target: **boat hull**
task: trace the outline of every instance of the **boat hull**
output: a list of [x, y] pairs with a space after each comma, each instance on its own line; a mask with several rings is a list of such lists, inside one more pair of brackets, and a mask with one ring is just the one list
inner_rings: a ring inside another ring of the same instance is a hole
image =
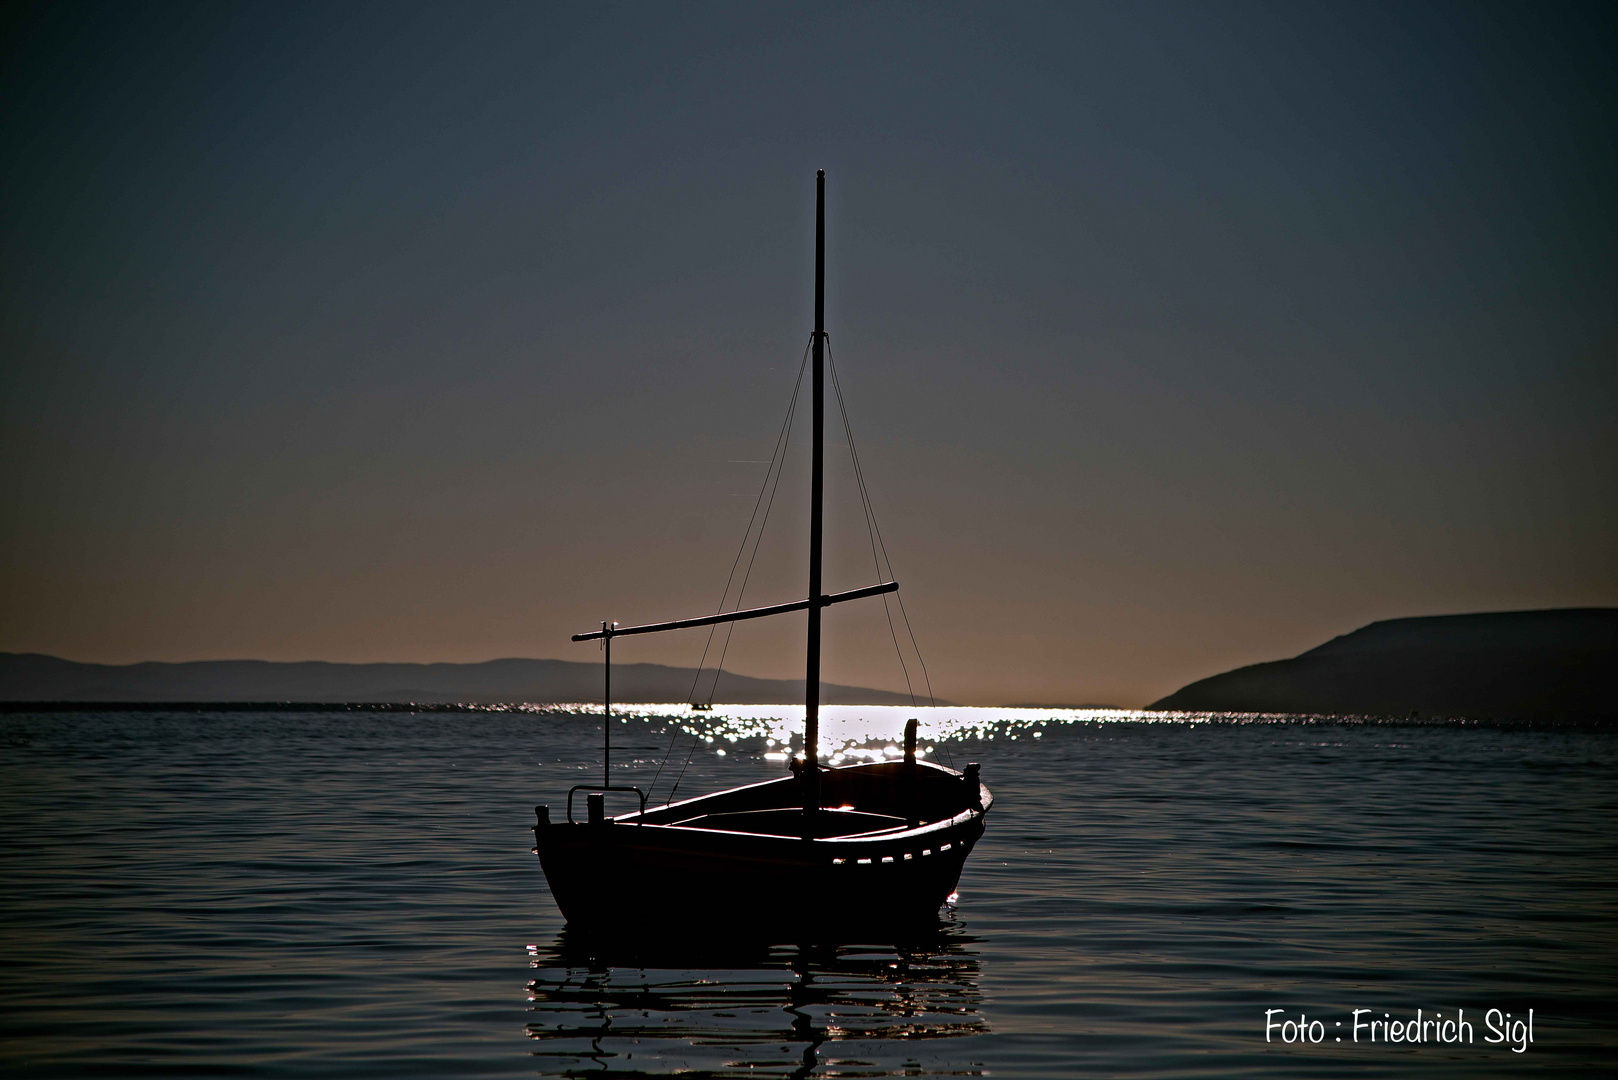
[[[797, 829], [798, 835], [781, 835], [783, 824], [802, 823], [801, 786], [790, 780], [735, 789], [658, 810], [590, 823], [541, 823], [535, 827], [536, 851], [558, 906], [573, 929], [657, 936], [703, 927], [752, 936], [775, 929], [785, 938], [801, 940], [807, 935], [889, 934], [924, 925], [955, 892], [965, 859], [983, 833], [990, 795], [974, 778], [929, 765], [921, 776], [890, 764], [824, 771], [821, 787], [829, 796], [815, 827]], [[898, 825], [846, 835], [801, 836], [803, 832], [838, 832], [841, 819], [868, 824], [900, 811]], [[751, 819], [774, 833], [717, 827]], [[904, 810], [929, 810], [904, 819]]]

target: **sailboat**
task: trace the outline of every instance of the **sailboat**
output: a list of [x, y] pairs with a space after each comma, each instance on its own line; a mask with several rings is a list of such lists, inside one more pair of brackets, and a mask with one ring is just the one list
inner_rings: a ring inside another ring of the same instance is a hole
[[[574, 641], [601, 640], [605, 654], [603, 783], [577, 786], [568, 792], [565, 820], [552, 821], [548, 806], [536, 806], [535, 849], [554, 898], [571, 929], [660, 934], [706, 926], [735, 931], [769, 928], [800, 935], [885, 933], [923, 927], [954, 893], [966, 858], [983, 833], [993, 799], [975, 762], [959, 771], [917, 758], [917, 721], [907, 722], [902, 759], [829, 767], [818, 760], [822, 610], [828, 606], [897, 591], [896, 581], [830, 594], [822, 593], [824, 414], [825, 174], [817, 173], [814, 331], [812, 341], [812, 449], [808, 596], [792, 602], [670, 622], [627, 626], [604, 622], [600, 630], [572, 636]], [[611, 644], [617, 638], [800, 612], [807, 612], [805, 706], [802, 760], [793, 758], [791, 775], [650, 808], [638, 787], [610, 782]], [[610, 818], [603, 809], [609, 792], [634, 792], [639, 808]], [[574, 795], [585, 792], [585, 820], [574, 821]]]

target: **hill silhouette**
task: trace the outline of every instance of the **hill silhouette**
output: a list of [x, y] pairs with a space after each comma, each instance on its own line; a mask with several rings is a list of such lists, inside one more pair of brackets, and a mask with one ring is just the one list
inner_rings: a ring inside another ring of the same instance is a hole
[[1192, 683], [1149, 706], [1154, 710], [1272, 712], [1398, 716], [1420, 715], [1529, 720], [1616, 720], [1618, 712], [1613, 676], [1618, 675], [1618, 608], [1582, 608], [1404, 618], [1376, 622], [1289, 659], [1247, 666]]
[[[501, 659], [478, 663], [379, 663], [277, 662], [248, 660], [110, 665], [77, 662], [39, 654], [0, 653], [0, 701], [127, 702], [479, 703], [588, 703], [602, 700], [601, 664], [537, 659]], [[695, 670], [640, 662], [612, 667], [613, 701], [624, 703], [685, 702], [690, 693]], [[802, 702], [803, 681], [751, 678], [726, 672], [719, 683], [718, 701], [730, 704], [766, 704]], [[822, 683], [822, 701], [828, 704], [909, 704], [908, 694]]]

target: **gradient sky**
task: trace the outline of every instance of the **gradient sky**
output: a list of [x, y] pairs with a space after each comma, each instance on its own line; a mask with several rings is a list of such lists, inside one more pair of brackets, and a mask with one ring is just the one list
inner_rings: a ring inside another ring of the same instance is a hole
[[[1377, 618], [1618, 601], [1618, 7], [1595, 5], [290, 5], [7, 7], [0, 100], [0, 648], [107, 662], [225, 658], [470, 661], [505, 656], [597, 659], [567, 637], [610, 618], [633, 623], [707, 613], [716, 605], [811, 328], [814, 169], [828, 170], [828, 321], [869, 485], [937, 695], [962, 702], [1144, 702], [1231, 666], [1290, 655]], [[827, 680], [903, 688], [880, 602], [860, 601], [828, 614]], [[804, 468], [800, 439], [747, 596], [760, 605], [803, 595]], [[841, 439], [831, 440], [828, 589], [874, 581]], [[738, 629], [729, 665], [752, 676], [801, 676], [801, 615]], [[694, 631], [622, 642], [614, 658], [693, 665], [704, 638]]]

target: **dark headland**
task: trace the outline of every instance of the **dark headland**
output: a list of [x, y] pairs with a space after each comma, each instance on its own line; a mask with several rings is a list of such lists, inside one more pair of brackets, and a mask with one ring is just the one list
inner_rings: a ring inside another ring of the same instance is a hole
[[[595, 663], [532, 659], [501, 659], [478, 663], [378, 663], [276, 662], [249, 660], [109, 665], [76, 662], [40, 654], [0, 653], [0, 701], [9, 702], [225, 703], [238, 702], [477, 704], [600, 702], [602, 694], [602, 665]], [[613, 665], [612, 680], [614, 703], [684, 702], [689, 699], [695, 670], [641, 663]], [[803, 681], [751, 678], [726, 672], [719, 684], [718, 701], [731, 704], [770, 704], [803, 700]], [[829, 704], [909, 704], [909, 696], [868, 688], [823, 684], [822, 700]], [[703, 679], [698, 694], [707, 690], [712, 670]]]
[[1251, 665], [1192, 683], [1149, 706], [1161, 710], [1299, 713], [1407, 717], [1413, 713], [1423, 716], [1562, 721], [1618, 721], [1618, 608], [1583, 608], [1403, 618], [1376, 622], [1289, 659]]

